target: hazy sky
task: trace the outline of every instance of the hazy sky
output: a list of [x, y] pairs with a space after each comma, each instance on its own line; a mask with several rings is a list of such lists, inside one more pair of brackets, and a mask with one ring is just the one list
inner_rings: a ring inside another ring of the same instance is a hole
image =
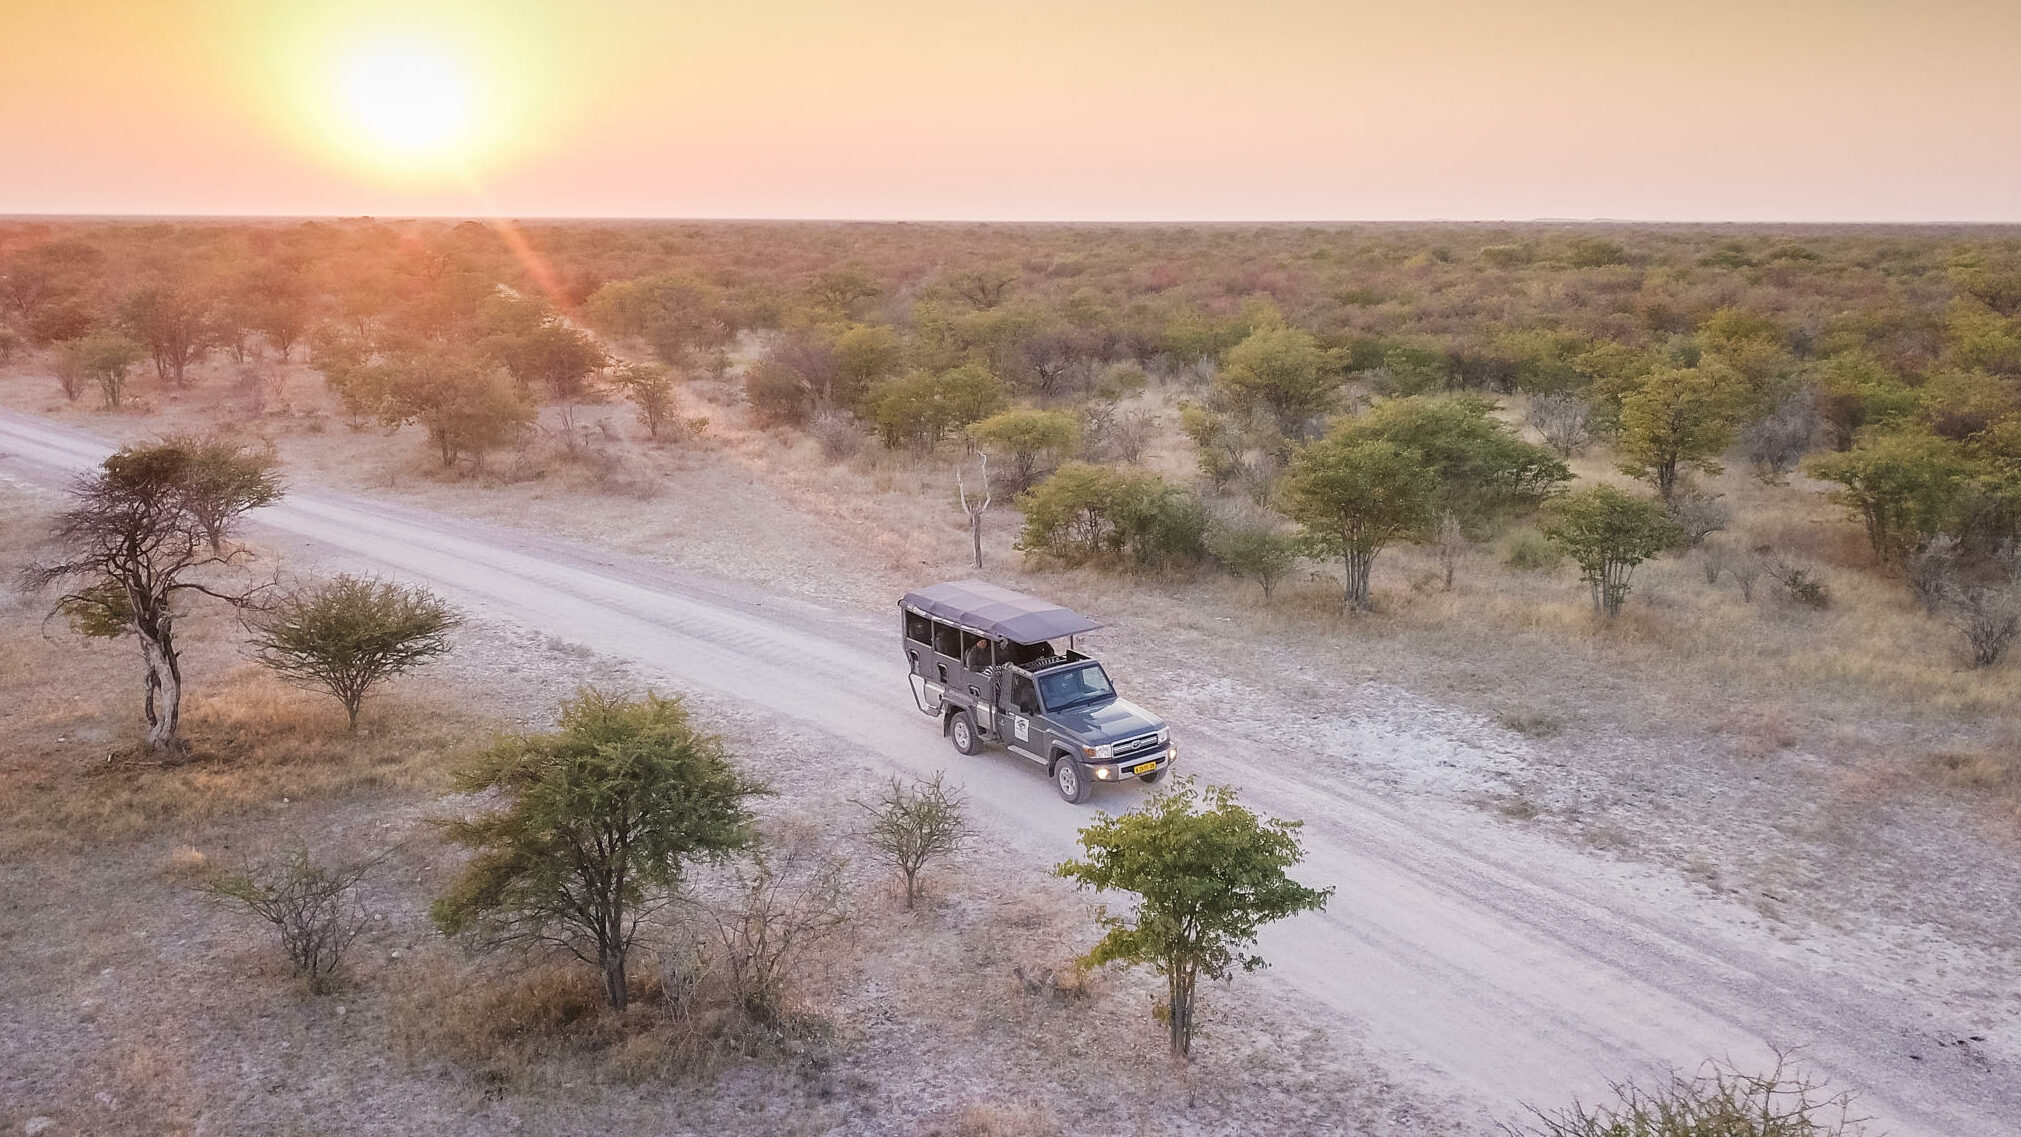
[[379, 0], [0, 0], [0, 213], [400, 214], [1005, 219], [1623, 219], [2021, 221], [2021, 0], [1397, 0], [890, 2], [527, 0], [392, 3]]

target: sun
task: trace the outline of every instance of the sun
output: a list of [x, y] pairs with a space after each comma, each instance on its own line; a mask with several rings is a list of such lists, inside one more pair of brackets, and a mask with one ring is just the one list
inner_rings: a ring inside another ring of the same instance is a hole
[[396, 41], [362, 44], [343, 55], [334, 71], [336, 110], [353, 147], [394, 166], [415, 169], [453, 166], [468, 156], [480, 136], [477, 94], [470, 70], [455, 54], [433, 43]]

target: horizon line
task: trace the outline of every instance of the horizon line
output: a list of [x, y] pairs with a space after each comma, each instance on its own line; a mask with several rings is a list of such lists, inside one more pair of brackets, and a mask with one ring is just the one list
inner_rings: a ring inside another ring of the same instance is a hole
[[1489, 226], [1641, 226], [1664, 227], [1707, 226], [1727, 227], [1768, 226], [1823, 228], [1898, 227], [1959, 228], [2021, 228], [2021, 218], [2006, 220], [1817, 220], [1762, 218], [1747, 219], [1572, 217], [1502, 218], [1308, 218], [1304, 219], [1182, 218], [1148, 219], [1077, 218], [1036, 219], [947, 217], [943, 218], [609, 214], [530, 214], [214, 213], [180, 212], [149, 213], [23, 212], [0, 214], [0, 224], [31, 222], [359, 222], [407, 222], [422, 221], [542, 223], [676, 223], [687, 224], [957, 226], [1039, 227], [1043, 226], [1178, 227], [1239, 226], [1271, 227], [1422, 226], [1484, 227]]

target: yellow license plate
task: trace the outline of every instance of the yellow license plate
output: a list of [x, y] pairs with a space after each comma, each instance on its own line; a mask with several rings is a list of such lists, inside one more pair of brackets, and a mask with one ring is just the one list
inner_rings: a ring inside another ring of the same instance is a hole
[[1157, 763], [1153, 761], [1138, 765], [1133, 769], [1133, 773], [1141, 775], [1153, 771], [1157, 768]]

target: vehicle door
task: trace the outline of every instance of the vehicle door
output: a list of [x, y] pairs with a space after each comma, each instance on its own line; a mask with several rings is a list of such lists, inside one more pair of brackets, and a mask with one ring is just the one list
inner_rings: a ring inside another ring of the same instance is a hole
[[999, 691], [1000, 729], [1005, 742], [1039, 761], [1050, 759], [1051, 742], [1042, 720], [1036, 684], [1029, 672], [1004, 664], [1007, 676]]

